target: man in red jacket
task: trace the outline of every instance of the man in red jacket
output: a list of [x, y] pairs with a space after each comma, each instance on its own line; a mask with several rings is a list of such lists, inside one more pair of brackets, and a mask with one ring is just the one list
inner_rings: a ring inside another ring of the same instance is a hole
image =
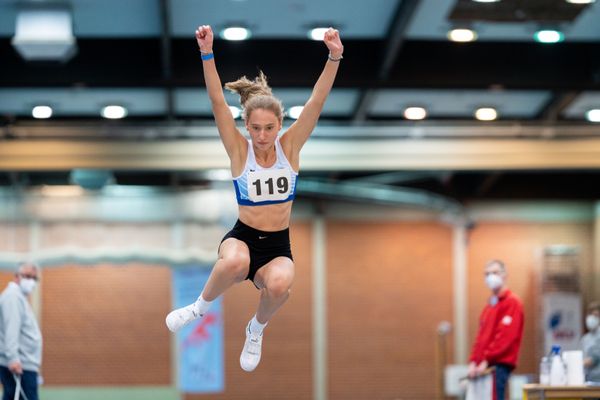
[[470, 356], [469, 377], [475, 377], [481, 374], [489, 367], [495, 367], [494, 380], [494, 400], [504, 400], [506, 387], [510, 373], [516, 366], [523, 332], [524, 322], [523, 308], [521, 300], [506, 287], [507, 272], [504, 263], [498, 260], [492, 260], [485, 265], [485, 283], [493, 293], [480, 316], [480, 323], [476, 339]]

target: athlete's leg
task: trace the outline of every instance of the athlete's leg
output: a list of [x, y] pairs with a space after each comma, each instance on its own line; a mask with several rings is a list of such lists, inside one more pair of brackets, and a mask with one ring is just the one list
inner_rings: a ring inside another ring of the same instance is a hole
[[244, 242], [234, 238], [227, 238], [221, 245], [219, 249], [219, 258], [215, 264], [207, 281], [202, 292], [202, 298], [207, 301], [212, 301], [234, 284], [243, 281], [248, 274], [249, 270], [250, 258], [248, 246]]
[[262, 324], [267, 323], [275, 313], [286, 301], [289, 297], [290, 290], [293, 282], [295, 269], [293, 261], [286, 257], [277, 257], [258, 270], [255, 276], [254, 282], [261, 291], [260, 301], [255, 318]]
[[227, 238], [221, 245], [219, 249], [219, 258], [215, 264], [207, 281], [197, 301], [184, 307], [174, 310], [167, 315], [166, 320], [167, 327], [174, 332], [178, 330], [193, 320], [202, 317], [208, 310], [212, 301], [214, 300], [235, 283], [243, 281], [248, 274], [250, 261], [249, 250], [245, 243], [235, 238]]
[[247, 371], [253, 371], [260, 361], [262, 344], [262, 332], [267, 323], [275, 313], [285, 302], [289, 297], [290, 290], [294, 276], [294, 264], [288, 257], [277, 257], [258, 270], [255, 276], [254, 282], [261, 292], [260, 300], [256, 314], [249, 323], [246, 329], [246, 340], [240, 358], [240, 364], [243, 369]]

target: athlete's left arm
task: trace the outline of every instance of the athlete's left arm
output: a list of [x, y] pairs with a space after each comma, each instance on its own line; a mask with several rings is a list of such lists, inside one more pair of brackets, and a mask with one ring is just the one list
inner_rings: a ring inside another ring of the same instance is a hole
[[[343, 51], [343, 46], [337, 30], [330, 27], [324, 36], [324, 42], [329, 50], [330, 55], [321, 74], [314, 87], [311, 95], [298, 118], [290, 127], [282, 137], [282, 144], [294, 155], [299, 154], [300, 150], [309, 137], [315, 127], [326, 100], [332, 88], [339, 66]], [[331, 61], [332, 58], [338, 61]]]

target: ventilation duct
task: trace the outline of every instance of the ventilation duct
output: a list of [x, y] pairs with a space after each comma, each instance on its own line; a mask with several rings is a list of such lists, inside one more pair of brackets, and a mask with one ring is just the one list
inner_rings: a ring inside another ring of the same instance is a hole
[[114, 181], [113, 175], [111, 171], [103, 170], [81, 169], [73, 169], [70, 174], [70, 179], [71, 183], [76, 184], [87, 190], [99, 190], [106, 186]]
[[25, 60], [32, 61], [59, 61], [64, 62], [70, 59], [76, 53], [76, 40], [72, 32], [72, 18], [70, 10], [63, 8], [36, 8], [34, 9], [26, 9], [19, 12], [16, 19], [15, 35], [12, 39], [12, 44], [17, 51]]
[[471, 0], [456, 0], [454, 7], [449, 13], [448, 18], [450, 21], [463, 23], [480, 21], [503, 22], [513, 22], [520, 23], [525, 22], [554, 23], [554, 24], [563, 22], [567, 23], [575, 21], [578, 17], [590, 4], [573, 4], [569, 3], [564, 0], [504, 0], [500, 2], [487, 3], [483, 2], [475, 2]]

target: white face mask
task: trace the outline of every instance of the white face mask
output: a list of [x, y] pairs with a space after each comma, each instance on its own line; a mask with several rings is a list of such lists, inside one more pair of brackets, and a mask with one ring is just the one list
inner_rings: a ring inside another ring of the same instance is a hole
[[503, 278], [496, 274], [487, 274], [485, 278], [485, 282], [489, 289], [494, 290], [498, 289], [499, 288], [503, 285]]
[[19, 286], [20, 286], [22, 292], [26, 295], [28, 295], [32, 293], [36, 286], [37, 282], [33, 279], [25, 278], [21, 278], [19, 282]]
[[585, 323], [588, 330], [592, 331], [596, 329], [598, 327], [600, 323], [600, 319], [596, 315], [590, 314], [591, 315], [587, 315]]

